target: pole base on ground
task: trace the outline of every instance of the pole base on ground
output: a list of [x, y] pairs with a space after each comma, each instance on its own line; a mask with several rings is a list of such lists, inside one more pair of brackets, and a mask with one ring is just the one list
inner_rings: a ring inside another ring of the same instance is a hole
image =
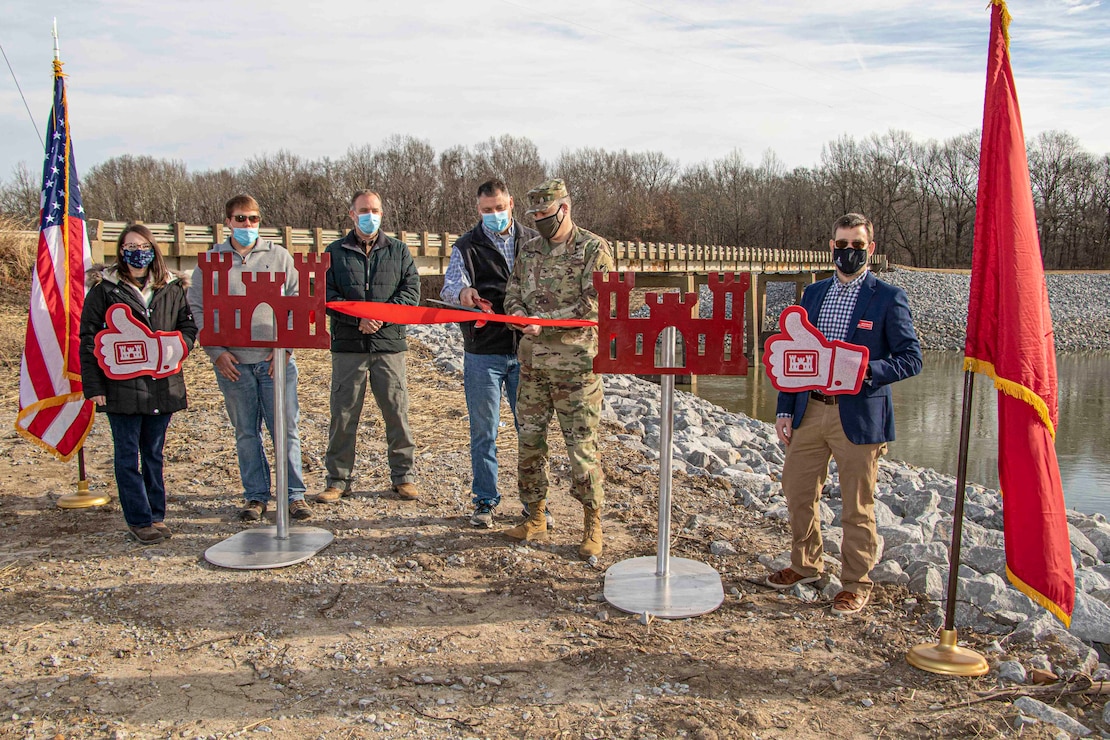
[[985, 675], [989, 670], [989, 666], [984, 656], [973, 650], [957, 645], [957, 630], [941, 630], [939, 643], [935, 644], [919, 644], [910, 649], [905, 658], [911, 665], [922, 670], [939, 674], [970, 677]]
[[265, 526], [242, 531], [206, 550], [204, 556], [206, 560], [216, 566], [233, 569], [269, 569], [289, 566], [308, 560], [334, 540], [334, 535], [330, 531], [314, 527], [290, 527], [284, 539], [277, 539], [277, 527]]
[[78, 492], [61, 495], [56, 503], [57, 508], [72, 509], [87, 508], [97, 506], [102, 506], [108, 503], [110, 499], [106, 494], [90, 494], [87, 480], [82, 480], [78, 482]]
[[624, 612], [638, 614], [647, 613], [659, 618], [678, 619], [697, 616], [714, 611], [723, 603], [724, 595], [720, 574], [707, 564], [684, 558], [670, 558], [668, 576], [657, 576], [657, 558], [653, 556], [632, 558], [616, 563], [606, 571], [604, 593], [607, 603]]

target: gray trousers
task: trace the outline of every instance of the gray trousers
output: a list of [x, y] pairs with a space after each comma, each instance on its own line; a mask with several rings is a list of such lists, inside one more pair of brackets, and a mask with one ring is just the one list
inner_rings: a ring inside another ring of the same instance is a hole
[[354, 463], [357, 432], [366, 392], [367, 380], [383, 418], [388, 446], [388, 456], [392, 485], [414, 482], [413, 468], [415, 446], [408, 421], [408, 401], [405, 353], [333, 353], [330, 404], [329, 442], [326, 456], [327, 486], [349, 491]]

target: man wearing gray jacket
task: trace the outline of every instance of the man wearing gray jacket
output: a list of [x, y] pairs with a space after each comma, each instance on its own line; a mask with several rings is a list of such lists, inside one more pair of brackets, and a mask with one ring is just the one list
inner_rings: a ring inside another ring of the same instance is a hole
[[[270, 496], [271, 479], [270, 468], [262, 444], [261, 427], [263, 419], [273, 440], [274, 423], [272, 349], [252, 347], [205, 347], [204, 350], [212, 362], [229, 417], [235, 429], [237, 456], [245, 503], [238, 515], [240, 521], [259, 521], [266, 511]], [[288, 250], [258, 237], [260, 214], [258, 203], [250, 195], [238, 195], [225, 203], [226, 225], [232, 232], [227, 241], [213, 246], [209, 254], [232, 253], [233, 268], [229, 271], [227, 294], [245, 295], [243, 273], [285, 273], [284, 295], [297, 295], [299, 276]], [[297, 367], [290, 353], [286, 366], [285, 415], [289, 512], [293, 520], [311, 519], [312, 513], [304, 498], [305, 491], [298, 426]], [[200, 330], [203, 322], [203, 279], [197, 266], [188, 293], [188, 302]], [[258, 310], [252, 318], [252, 339], [276, 335], [273, 317]]]

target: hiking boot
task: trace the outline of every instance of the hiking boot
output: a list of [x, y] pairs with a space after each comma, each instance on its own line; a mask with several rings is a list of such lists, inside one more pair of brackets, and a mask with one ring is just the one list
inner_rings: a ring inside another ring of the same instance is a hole
[[493, 528], [493, 519], [494, 507], [486, 502], [482, 502], [476, 505], [474, 512], [470, 520], [470, 524], [475, 527], [489, 529]]
[[262, 501], [252, 500], [246, 502], [246, 504], [239, 512], [237, 516], [238, 520], [244, 522], [260, 521], [267, 509], [267, 504]]
[[162, 534], [164, 539], [168, 539], [172, 537], [172, 532], [164, 522], [154, 522], [151, 526], [157, 530]]
[[545, 515], [546, 501], [542, 500], [528, 507], [529, 513], [527, 519], [517, 526], [503, 531], [506, 536], [513, 539], [526, 541], [533, 539], [547, 531], [547, 523]]
[[841, 591], [834, 598], [833, 604], [831, 608], [831, 614], [835, 616], [847, 616], [857, 613], [862, 610], [869, 600], [869, 594], [862, 595], [846, 591]]
[[768, 576], [764, 582], [767, 585], [780, 590], [786, 590], [800, 584], [806, 584], [815, 582], [819, 580], [820, 575], [804, 576], [798, 573], [791, 568], [787, 567], [773, 573]]
[[420, 494], [419, 490], [414, 483], [408, 483], [394, 484], [391, 489], [398, 494], [401, 499], [406, 500], [416, 500]]
[[129, 526], [128, 528], [131, 537], [142, 545], [149, 545], [164, 541], [165, 537], [159, 530], [152, 526], [141, 527], [135, 526]]
[[[555, 523], [552, 515], [549, 510], [545, 510], [545, 517], [547, 529], [551, 530], [555, 529]], [[530, 516], [528, 505], [525, 505], [521, 512], [521, 516], [526, 519]]]
[[303, 499], [298, 499], [289, 502], [289, 514], [291, 518], [300, 521], [311, 519], [313, 515], [311, 509]]
[[341, 489], [333, 486], [328, 486], [324, 491], [316, 495], [315, 500], [318, 503], [333, 503], [338, 502], [341, 498], [349, 495], [349, 491], [345, 489]]
[[578, 551], [581, 558], [586, 559], [601, 555], [603, 548], [602, 532], [599, 508], [591, 508], [584, 505], [584, 530], [582, 542]]

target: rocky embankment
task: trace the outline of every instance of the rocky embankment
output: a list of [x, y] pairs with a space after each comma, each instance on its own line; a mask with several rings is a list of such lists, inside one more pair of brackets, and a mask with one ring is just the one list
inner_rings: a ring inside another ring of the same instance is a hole
[[[1075, 352], [1110, 349], [1110, 273], [1059, 273], [1046, 276], [1055, 337], [1055, 347], [1058, 352]], [[896, 269], [881, 274], [881, 278], [904, 289], [907, 293], [922, 346], [928, 350], [963, 350], [971, 276], [967, 274], [928, 272], [914, 270]], [[773, 283], [768, 287], [767, 320], [772, 327], [780, 314], [793, 300], [794, 288], [793, 284]]]
[[[971, 484], [967, 490], [956, 614], [956, 627], [998, 636], [989, 656], [1001, 683], [1022, 684], [1050, 674], [1063, 679], [1081, 674], [1096, 680], [1110, 680], [1110, 525], [1104, 516], [1068, 512], [1077, 594], [1070, 630], [1010, 585], [1006, 579], [1001, 500], [998, 491]], [[876, 518], [880, 537], [879, 560], [871, 576], [877, 583], [902, 584], [930, 610], [933, 624], [942, 625], [956, 486], [954, 477], [898, 462], [881, 460], [876, 499]], [[713, 477], [733, 488], [736, 505], [787, 526], [788, 513], [779, 482], [784, 456], [771, 424], [728, 411], [680, 390], [675, 399], [674, 468], [690, 475]], [[1109, 275], [1049, 276], [1050, 297], [1055, 317], [1058, 349], [1110, 348], [1110, 321], [1105, 296], [1110, 293]], [[966, 314], [968, 277], [960, 275], [900, 271], [883, 276], [907, 289], [925, 347], [950, 350], [962, 346], [962, 323]], [[606, 375], [604, 417], [625, 429], [607, 440], [637, 450], [647, 462], [659, 460], [660, 387], [630, 375]], [[412, 327], [414, 335], [437, 352], [435, 363], [442, 371], [462, 373], [462, 350], [455, 325]], [[839, 485], [834, 461], [821, 504], [823, 539], [831, 570], [836, 570], [841, 538]], [[1066, 717], [1030, 697], [1023, 697], [1021, 713], [1075, 734], [1084, 734]], [[808, 603], [832, 597], [841, 587], [836, 575], [829, 574], [816, 584], [796, 586], [790, 594]], [[789, 552], [767, 553], [759, 560], [771, 571], [789, 565]], [[1024, 643], [1036, 645], [1024, 662], [1005, 660], [1008, 646]], [[715, 554], [727, 554], [733, 545], [723, 540], [710, 545]], [[775, 307], [769, 295], [769, 314], [777, 315], [787, 303]], [[682, 528], [693, 531], [700, 525], [693, 516]]]

